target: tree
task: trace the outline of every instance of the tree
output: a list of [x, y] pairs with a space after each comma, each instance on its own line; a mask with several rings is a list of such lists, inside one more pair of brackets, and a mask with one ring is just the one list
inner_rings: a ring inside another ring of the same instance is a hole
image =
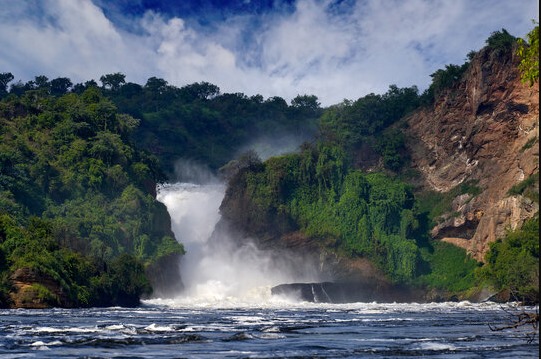
[[[522, 39], [518, 39], [518, 45], [517, 54], [521, 60], [519, 67], [522, 82], [527, 83], [532, 87], [539, 79], [539, 25], [538, 24], [527, 35], [527, 43]], [[537, 23], [533, 21], [535, 25]]]
[[13, 74], [9, 72], [5, 72], [7, 73], [0, 73], [0, 98], [5, 96], [8, 92], [7, 90], [9, 82], [11, 82], [14, 78]]
[[207, 82], [198, 82], [200, 83], [195, 83], [185, 86], [181, 88], [181, 93], [187, 96], [189, 100], [194, 100], [198, 99], [203, 100], [208, 100], [217, 97], [220, 93], [220, 88], [217, 86]]
[[315, 112], [319, 109], [320, 104], [316, 95], [298, 95], [291, 101], [291, 105], [296, 108], [303, 108], [308, 109]]
[[102, 82], [102, 86], [107, 89], [109, 89], [113, 91], [117, 91], [120, 89], [121, 85], [125, 83], [125, 75], [117, 72], [118, 73], [104, 75], [100, 77], [100, 81]]
[[451, 64], [445, 65], [445, 69], [438, 69], [437, 71], [430, 75], [432, 78], [432, 83], [430, 87], [432, 88], [436, 97], [442, 91], [447, 88], [451, 87], [460, 80], [463, 74], [468, 66], [466, 62], [465, 64], [461, 65], [457, 65]]
[[160, 78], [154, 77], [150, 77], [147, 81], [144, 87], [147, 91], [153, 92], [157, 94], [161, 94], [165, 92], [166, 91], [168, 86], [168, 82], [165, 80]]
[[98, 85], [96, 81], [94, 80], [90, 80], [83, 83], [78, 83], [73, 86], [72, 91], [73, 92], [77, 94], [81, 94], [87, 89], [91, 87], [98, 87]]
[[60, 96], [66, 94], [72, 86], [73, 85], [70, 79], [65, 77], [60, 77], [54, 79], [50, 81], [50, 91], [51, 95], [56, 96]]
[[493, 32], [490, 37], [486, 41], [487, 46], [492, 49], [499, 55], [500, 55], [508, 51], [516, 41], [515, 37], [509, 34], [507, 30], [502, 28], [502, 30]]
[[40, 76], [36, 76], [33, 82], [34, 87], [39, 89], [44, 88], [49, 88], [50, 84], [47, 76], [42, 75]]
[[539, 299], [539, 217], [537, 216], [525, 222], [521, 229], [508, 232], [505, 237], [494, 242], [490, 246], [490, 251], [486, 254], [485, 261], [485, 266], [481, 268], [479, 274], [481, 278], [485, 278], [494, 285], [496, 290], [509, 290], [511, 299], [520, 300], [525, 303], [538, 303]]

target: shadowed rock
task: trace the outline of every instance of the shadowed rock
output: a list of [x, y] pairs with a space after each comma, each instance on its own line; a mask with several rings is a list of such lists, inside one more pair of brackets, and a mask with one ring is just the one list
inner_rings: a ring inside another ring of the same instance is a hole
[[405, 287], [397, 286], [379, 286], [374, 284], [355, 282], [321, 282], [319, 283], [297, 283], [283, 284], [273, 287], [271, 290], [272, 295], [279, 295], [291, 297], [304, 301], [319, 303], [340, 303], [363, 302], [404, 302], [421, 301], [421, 294]]

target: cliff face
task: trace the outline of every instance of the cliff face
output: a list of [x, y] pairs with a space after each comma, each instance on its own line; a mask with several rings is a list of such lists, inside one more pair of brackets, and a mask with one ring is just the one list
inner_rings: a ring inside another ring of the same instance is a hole
[[520, 75], [517, 68], [519, 60], [513, 53], [501, 54], [486, 48], [475, 55], [460, 82], [437, 97], [433, 106], [416, 111], [407, 118], [408, 147], [412, 160], [412, 167], [418, 170], [422, 176], [424, 189], [446, 192], [463, 182], [475, 181], [482, 192], [475, 197], [467, 194], [456, 197], [453, 202], [453, 211], [432, 230], [432, 236], [465, 248], [478, 260], [482, 261], [490, 243], [505, 234], [506, 229], [519, 227], [538, 211], [538, 204], [521, 195], [508, 196], [509, 189], [539, 171], [539, 83], [531, 87], [520, 82]]

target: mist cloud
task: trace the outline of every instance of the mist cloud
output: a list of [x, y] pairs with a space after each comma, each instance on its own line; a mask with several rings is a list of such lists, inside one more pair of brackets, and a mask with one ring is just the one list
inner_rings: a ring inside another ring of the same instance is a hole
[[177, 87], [205, 80], [219, 86], [223, 92], [242, 92], [248, 95], [279, 96], [289, 100], [300, 94], [316, 94], [324, 106], [337, 103], [345, 99], [355, 99], [370, 92], [383, 93], [391, 83], [401, 87], [416, 85], [423, 89], [428, 85], [431, 73], [449, 63], [462, 64], [468, 51], [480, 49], [491, 32], [505, 28], [513, 35], [523, 37], [532, 27], [531, 19], [538, 19], [539, 4], [536, 0], [498, 1], [359, 0], [355, 1], [297, 0], [292, 11], [271, 11], [260, 14], [231, 14], [208, 27], [194, 26], [194, 21], [148, 10], [142, 16], [126, 14], [110, 18], [106, 17], [103, 10], [90, 0], [58, 0], [22, 1], [0, 0], [0, 45], [3, 50], [0, 60], [0, 71], [13, 73], [18, 80], [27, 81], [38, 75], [70, 77], [74, 83], [98, 78], [104, 74], [118, 72], [126, 74], [128, 81], [144, 84], [150, 76], [162, 77]]

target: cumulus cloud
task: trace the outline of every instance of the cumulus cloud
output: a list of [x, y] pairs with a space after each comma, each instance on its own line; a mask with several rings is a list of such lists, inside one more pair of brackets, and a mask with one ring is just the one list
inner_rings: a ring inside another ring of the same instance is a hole
[[149, 53], [134, 35], [121, 32], [104, 16], [103, 12], [89, 1], [53, 0], [15, 2], [7, 0], [0, 0], [0, 46], [6, 50], [0, 60], [0, 69], [11, 72], [19, 79], [28, 80], [37, 75], [45, 75], [49, 77], [66, 76], [76, 81], [82, 81], [94, 78], [98, 79], [100, 75], [119, 71], [133, 73], [152, 65], [144, 60]]
[[402, 87], [416, 85], [423, 89], [428, 85], [431, 73], [449, 63], [462, 64], [468, 51], [480, 49], [491, 32], [505, 28], [515, 36], [524, 36], [532, 27], [531, 19], [538, 19], [538, 2], [534, 0], [505, 1], [385, 0], [334, 1], [330, 0], [297, 0], [289, 11], [269, 11], [257, 14], [247, 13], [230, 14], [209, 26], [195, 26], [195, 20], [150, 10], [141, 15], [127, 14], [107, 17], [102, 9], [90, 0], [60, 0], [22, 1], [0, 0], [0, 45], [4, 50], [0, 60], [0, 71], [13, 73], [17, 79], [27, 81], [38, 75], [69, 77], [75, 82], [97, 79], [104, 74], [118, 72], [126, 74], [128, 81], [143, 83], [151, 76], [161, 77], [177, 87], [205, 80], [219, 86], [223, 92], [242, 92], [248, 95], [279, 96], [289, 100], [299, 94], [316, 94], [324, 106], [348, 99], [355, 99], [370, 92], [383, 93], [392, 83]]

